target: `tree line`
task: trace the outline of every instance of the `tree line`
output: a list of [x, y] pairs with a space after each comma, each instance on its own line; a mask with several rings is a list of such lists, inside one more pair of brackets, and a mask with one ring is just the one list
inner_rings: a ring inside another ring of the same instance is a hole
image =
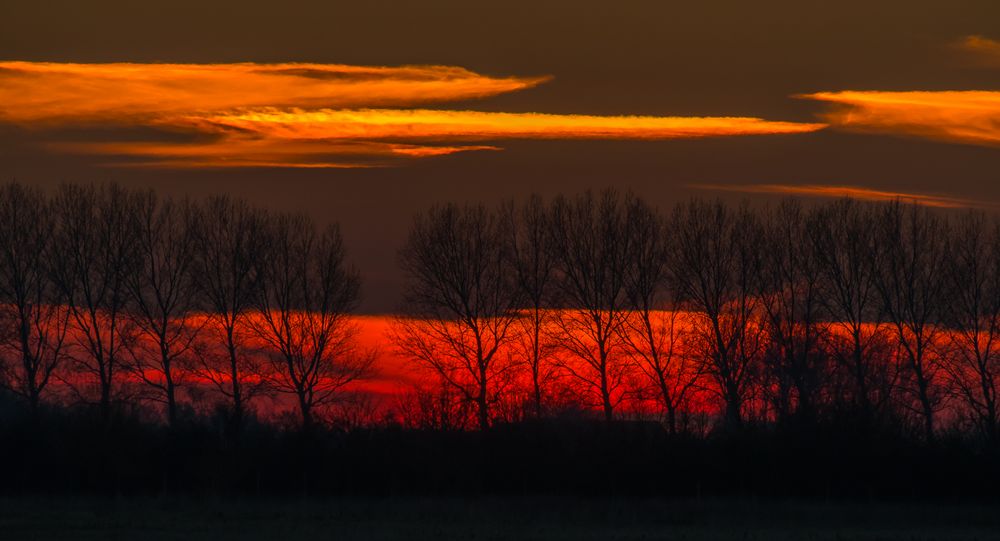
[[34, 416], [54, 383], [63, 390], [62, 400], [94, 407], [107, 422], [124, 407], [149, 402], [162, 404], [168, 424], [176, 424], [182, 403], [177, 391], [185, 382], [198, 398], [196, 386], [214, 389], [214, 399], [223, 401], [232, 426], [239, 427], [247, 411], [247, 401], [261, 391], [291, 396], [304, 427], [314, 422], [314, 411], [333, 400], [345, 385], [370, 373], [373, 355], [356, 348], [349, 313], [358, 303], [360, 277], [347, 263], [340, 231], [336, 225], [321, 228], [305, 215], [266, 211], [229, 197], [214, 197], [201, 201], [159, 197], [154, 191], [130, 190], [115, 184], [91, 185], [65, 184], [50, 194], [15, 182], [0, 186], [0, 346], [3, 350], [0, 372], [5, 389], [23, 398]]
[[397, 319], [392, 338], [399, 352], [435, 374], [452, 406], [483, 428], [496, 421], [551, 414], [566, 395], [610, 420], [636, 413], [633, 403], [656, 404], [640, 413], [660, 419], [671, 432], [693, 430], [691, 420], [707, 410], [722, 428], [738, 428], [750, 423], [814, 423], [836, 415], [863, 424], [888, 423], [932, 441], [943, 429], [997, 441], [997, 375], [1000, 363], [1000, 231], [994, 218], [980, 211], [945, 212], [901, 201], [876, 205], [849, 199], [808, 206], [793, 199], [763, 208], [694, 199], [665, 212], [636, 196], [611, 190], [544, 200], [538, 196], [497, 206], [443, 204], [417, 216], [399, 259], [407, 277], [404, 314]]
[[[979, 211], [946, 212], [906, 203], [871, 204], [848, 199], [810, 206], [794, 200], [756, 207], [695, 199], [664, 211], [634, 195], [610, 190], [544, 200], [537, 196], [496, 205], [440, 204], [416, 216], [398, 258], [405, 278], [403, 303], [387, 338], [386, 350], [431, 374], [419, 388], [352, 424], [388, 422], [427, 428], [488, 428], [496, 423], [576, 414], [655, 420], [673, 434], [765, 424], [815, 423], [838, 416], [860, 424], [889, 424], [932, 440], [943, 431], [955, 431], [995, 443], [998, 437], [997, 378], [1000, 331], [1000, 234], [993, 218]], [[263, 210], [234, 198], [176, 199], [114, 185], [64, 185], [49, 193], [13, 182], [0, 187], [0, 382], [35, 414], [45, 401], [86, 405], [108, 422], [123, 408], [157, 404], [171, 427], [190, 408], [220, 405], [232, 428], [241, 426], [257, 396], [283, 395], [303, 428], [331, 420], [332, 406], [351, 397], [351, 384], [374, 373], [376, 354], [360, 347], [352, 314], [360, 299], [360, 275], [349, 265], [338, 226], [321, 227], [304, 215]]]

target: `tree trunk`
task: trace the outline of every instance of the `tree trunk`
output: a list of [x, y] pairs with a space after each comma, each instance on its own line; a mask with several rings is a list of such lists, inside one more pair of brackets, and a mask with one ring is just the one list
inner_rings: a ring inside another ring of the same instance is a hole
[[303, 392], [299, 392], [299, 402], [302, 421], [302, 428], [303, 432], [308, 432], [313, 427], [313, 419], [311, 405]]
[[232, 419], [234, 432], [238, 433], [242, 425], [244, 413], [244, 409], [242, 393], [239, 376], [238, 358], [232, 330], [231, 326], [227, 331], [227, 346], [230, 359], [231, 379], [233, 406]]
[[742, 406], [738, 391], [734, 383], [726, 383], [726, 396], [723, 398], [726, 404], [725, 419], [726, 426], [731, 429], [737, 429], [742, 427]]
[[110, 374], [106, 374], [107, 369], [102, 365], [100, 372], [100, 397], [99, 408], [101, 417], [108, 427], [110, 426], [112, 414], [111, 401], [111, 391]]
[[534, 408], [535, 418], [541, 418], [543, 414], [542, 409], [542, 393], [539, 378], [537, 364], [533, 369], [532, 378], [533, 376]]
[[606, 422], [611, 423], [613, 420], [613, 406], [611, 400], [607, 377], [607, 373], [606, 368], [601, 372], [601, 376], [600, 380], [603, 409]]
[[33, 420], [37, 420], [40, 397], [40, 391], [37, 380], [37, 367], [42, 364], [38, 362], [32, 356], [30, 345], [30, 332], [28, 326], [27, 318], [22, 312], [19, 328], [22, 358], [22, 363], [24, 368], [30, 412]]
[[[798, 401], [796, 409], [796, 413], [799, 421], [812, 422], [815, 416], [815, 406], [813, 398], [812, 386], [808, 384], [805, 380], [808, 376], [800, 372], [799, 376], [796, 379], [796, 389], [798, 396]], [[801, 371], [806, 373], [806, 370]]]
[[982, 367], [984, 363], [980, 362], [980, 382], [986, 408], [986, 417], [983, 422], [985, 435], [987, 441], [991, 446], [997, 442], [997, 417], [995, 393], [992, 387], [992, 382], [989, 373]]
[[934, 440], [934, 436], [933, 419], [934, 413], [929, 394], [929, 386], [930, 382], [925, 378], [924, 374], [922, 361], [917, 360], [921, 357], [917, 356], [911, 360], [917, 381], [918, 395], [924, 419], [924, 429], [926, 441], [930, 442]]
[[538, 310], [536, 307], [536, 312], [533, 331], [533, 343], [532, 378], [534, 397], [535, 418], [542, 418], [542, 394], [540, 378], [540, 322], [537, 314]]
[[920, 400], [924, 416], [924, 428], [926, 441], [930, 442], [934, 440], [934, 435], [933, 418], [934, 412], [926, 389], [927, 383], [922, 381], [919, 386], [920, 390]]
[[34, 381], [29, 381], [29, 387], [28, 394], [30, 413], [31, 419], [33, 423], [39, 421], [40, 407], [40, 394]]
[[487, 398], [485, 392], [485, 388], [482, 388], [478, 397], [477, 400], [479, 428], [484, 431], [489, 428], [489, 415]]
[[168, 425], [172, 428], [176, 428], [177, 422], [177, 415], [176, 398], [175, 385], [172, 376], [169, 361], [166, 361], [164, 366], [165, 380], [165, 388], [167, 403]]
[[868, 421], [872, 413], [872, 406], [867, 385], [863, 355], [859, 342], [855, 347], [854, 362], [854, 368], [857, 391], [856, 403], [864, 420]]
[[671, 394], [665, 378], [661, 370], [657, 370], [658, 381], [666, 413], [669, 433], [672, 435], [676, 434], [676, 413]]

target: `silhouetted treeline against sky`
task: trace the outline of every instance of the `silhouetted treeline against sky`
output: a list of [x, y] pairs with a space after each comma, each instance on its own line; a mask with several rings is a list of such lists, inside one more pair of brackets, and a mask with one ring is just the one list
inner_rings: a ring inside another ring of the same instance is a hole
[[408, 277], [405, 319], [401, 318], [393, 340], [405, 355], [427, 367], [484, 428], [495, 420], [544, 415], [574, 403], [607, 419], [637, 417], [662, 421], [671, 433], [739, 428], [749, 424], [806, 423], [846, 414], [861, 423], [889, 423], [931, 442], [939, 432], [959, 432], [988, 443], [997, 440], [997, 381], [1000, 320], [1000, 238], [994, 218], [976, 210], [944, 212], [902, 202], [871, 204], [848, 199], [806, 206], [792, 199], [761, 209], [696, 199], [666, 212], [637, 197], [612, 191], [556, 198], [548, 203], [536, 198], [497, 207], [442, 205], [417, 218], [400, 259]]
[[[0, 187], [0, 294], [2, 298], [2, 423], [9, 459], [60, 472], [78, 488], [108, 487], [106, 482], [73, 477], [73, 463], [90, 475], [127, 452], [146, 489], [165, 471], [185, 471], [195, 485], [206, 467], [239, 468], [217, 486], [251, 486], [263, 463], [281, 463], [298, 452], [364, 455], [368, 475], [390, 462], [411, 467], [404, 477], [444, 460], [477, 472], [469, 483], [493, 486], [487, 477], [532, 463], [524, 472], [556, 471], [548, 450], [563, 449], [563, 476], [593, 460], [623, 463], [628, 448], [650, 465], [661, 455], [710, 469], [709, 459], [751, 448], [755, 475], [797, 464], [807, 473], [844, 459], [833, 471], [862, 483], [871, 453], [893, 453], [891, 472], [946, 456], [963, 462], [945, 469], [967, 484], [994, 478], [999, 425], [996, 398], [1000, 337], [1000, 234], [993, 217], [978, 211], [933, 209], [901, 202], [870, 204], [848, 199], [807, 205], [794, 200], [758, 207], [694, 200], [666, 210], [626, 193], [611, 191], [487, 204], [441, 204], [417, 216], [399, 256], [407, 294], [377, 340], [362, 340], [355, 315], [362, 278], [350, 267], [337, 226], [321, 228], [303, 216], [255, 208], [235, 199], [175, 200], [114, 185], [65, 185], [50, 193], [13, 183]], [[376, 394], [358, 383], [379, 374], [391, 362], [418, 373], [408, 391]], [[746, 483], [718, 472], [691, 476], [687, 485]], [[609, 462], [594, 486], [617, 482]], [[881, 493], [907, 486], [886, 479], [875, 482]], [[259, 405], [263, 396], [279, 402], [280, 415]], [[93, 460], [72, 457], [68, 450], [82, 447]], [[823, 491], [808, 474], [802, 490]], [[142, 454], [158, 457], [155, 465], [137, 465]], [[511, 467], [482, 471], [507, 456]], [[657, 475], [676, 475], [674, 468], [657, 466]]]
[[[304, 216], [269, 212], [223, 196], [197, 202], [158, 198], [154, 192], [128, 190], [117, 185], [65, 185], [50, 195], [15, 183], [0, 187], [0, 285], [3, 307], [3, 380], [7, 389], [22, 397], [33, 413], [49, 395], [59, 403], [95, 406], [106, 421], [118, 410], [162, 403], [168, 424], [177, 422], [180, 382], [193, 382], [210, 402], [226, 409], [234, 426], [240, 426], [250, 401], [260, 390], [292, 396], [303, 426], [311, 425], [313, 409], [327, 405], [345, 385], [369, 372], [373, 356], [355, 349], [348, 314], [358, 301], [360, 278], [347, 265], [339, 231], [335, 225], [321, 230]], [[47, 392], [58, 385], [60, 393]]]

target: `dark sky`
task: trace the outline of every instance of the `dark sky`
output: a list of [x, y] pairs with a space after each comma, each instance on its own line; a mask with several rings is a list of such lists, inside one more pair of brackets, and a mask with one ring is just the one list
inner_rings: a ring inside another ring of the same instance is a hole
[[[536, 88], [448, 107], [489, 111], [644, 115], [751, 116], [775, 120], [813, 122], [824, 105], [789, 97], [794, 94], [847, 90], [1000, 90], [1000, 69], [971, 61], [950, 45], [968, 35], [1000, 39], [1000, 3], [995, 0], [907, 1], [552, 1], [478, 3], [466, 1], [396, 2], [238, 2], [176, 1], [83, 2], [73, 1], [0, 3], [0, 60], [71, 62], [305, 62], [368, 65], [434, 64], [458, 66], [489, 75], [551, 75], [555, 79]], [[633, 189], [663, 207], [695, 194], [715, 195], [689, 185], [758, 183], [851, 185], [883, 190], [942, 194], [981, 201], [1000, 202], [1000, 147], [828, 129], [814, 133], [664, 141], [503, 141], [501, 152], [474, 152], [420, 160], [397, 167], [353, 170], [266, 168], [218, 169], [138, 169], [101, 167], [94, 157], [68, 155], [41, 146], [31, 128], [0, 124], [0, 177], [47, 186], [63, 181], [112, 180], [174, 194], [230, 193], [273, 208], [303, 210], [323, 221], [340, 221], [352, 256], [366, 279], [365, 311], [392, 311], [400, 296], [394, 256], [413, 213], [439, 200], [492, 200], [535, 192], [550, 194], [610, 186]]]

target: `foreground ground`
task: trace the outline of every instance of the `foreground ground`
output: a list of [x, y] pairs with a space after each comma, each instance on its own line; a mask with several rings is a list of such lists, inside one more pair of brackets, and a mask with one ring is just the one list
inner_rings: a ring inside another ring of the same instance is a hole
[[0, 538], [9, 541], [24, 539], [109, 540], [119, 539], [252, 540], [260, 539], [417, 540], [427, 539], [608, 540], [673, 539], [770, 540], [799, 539], [820, 540], [975, 540], [1000, 539], [1000, 505], [865, 504], [732, 501], [682, 502], [550, 498], [500, 499], [481, 498], [467, 501], [457, 499], [275, 500], [234, 501], [222, 499], [77, 499], [37, 498], [0, 500]]

